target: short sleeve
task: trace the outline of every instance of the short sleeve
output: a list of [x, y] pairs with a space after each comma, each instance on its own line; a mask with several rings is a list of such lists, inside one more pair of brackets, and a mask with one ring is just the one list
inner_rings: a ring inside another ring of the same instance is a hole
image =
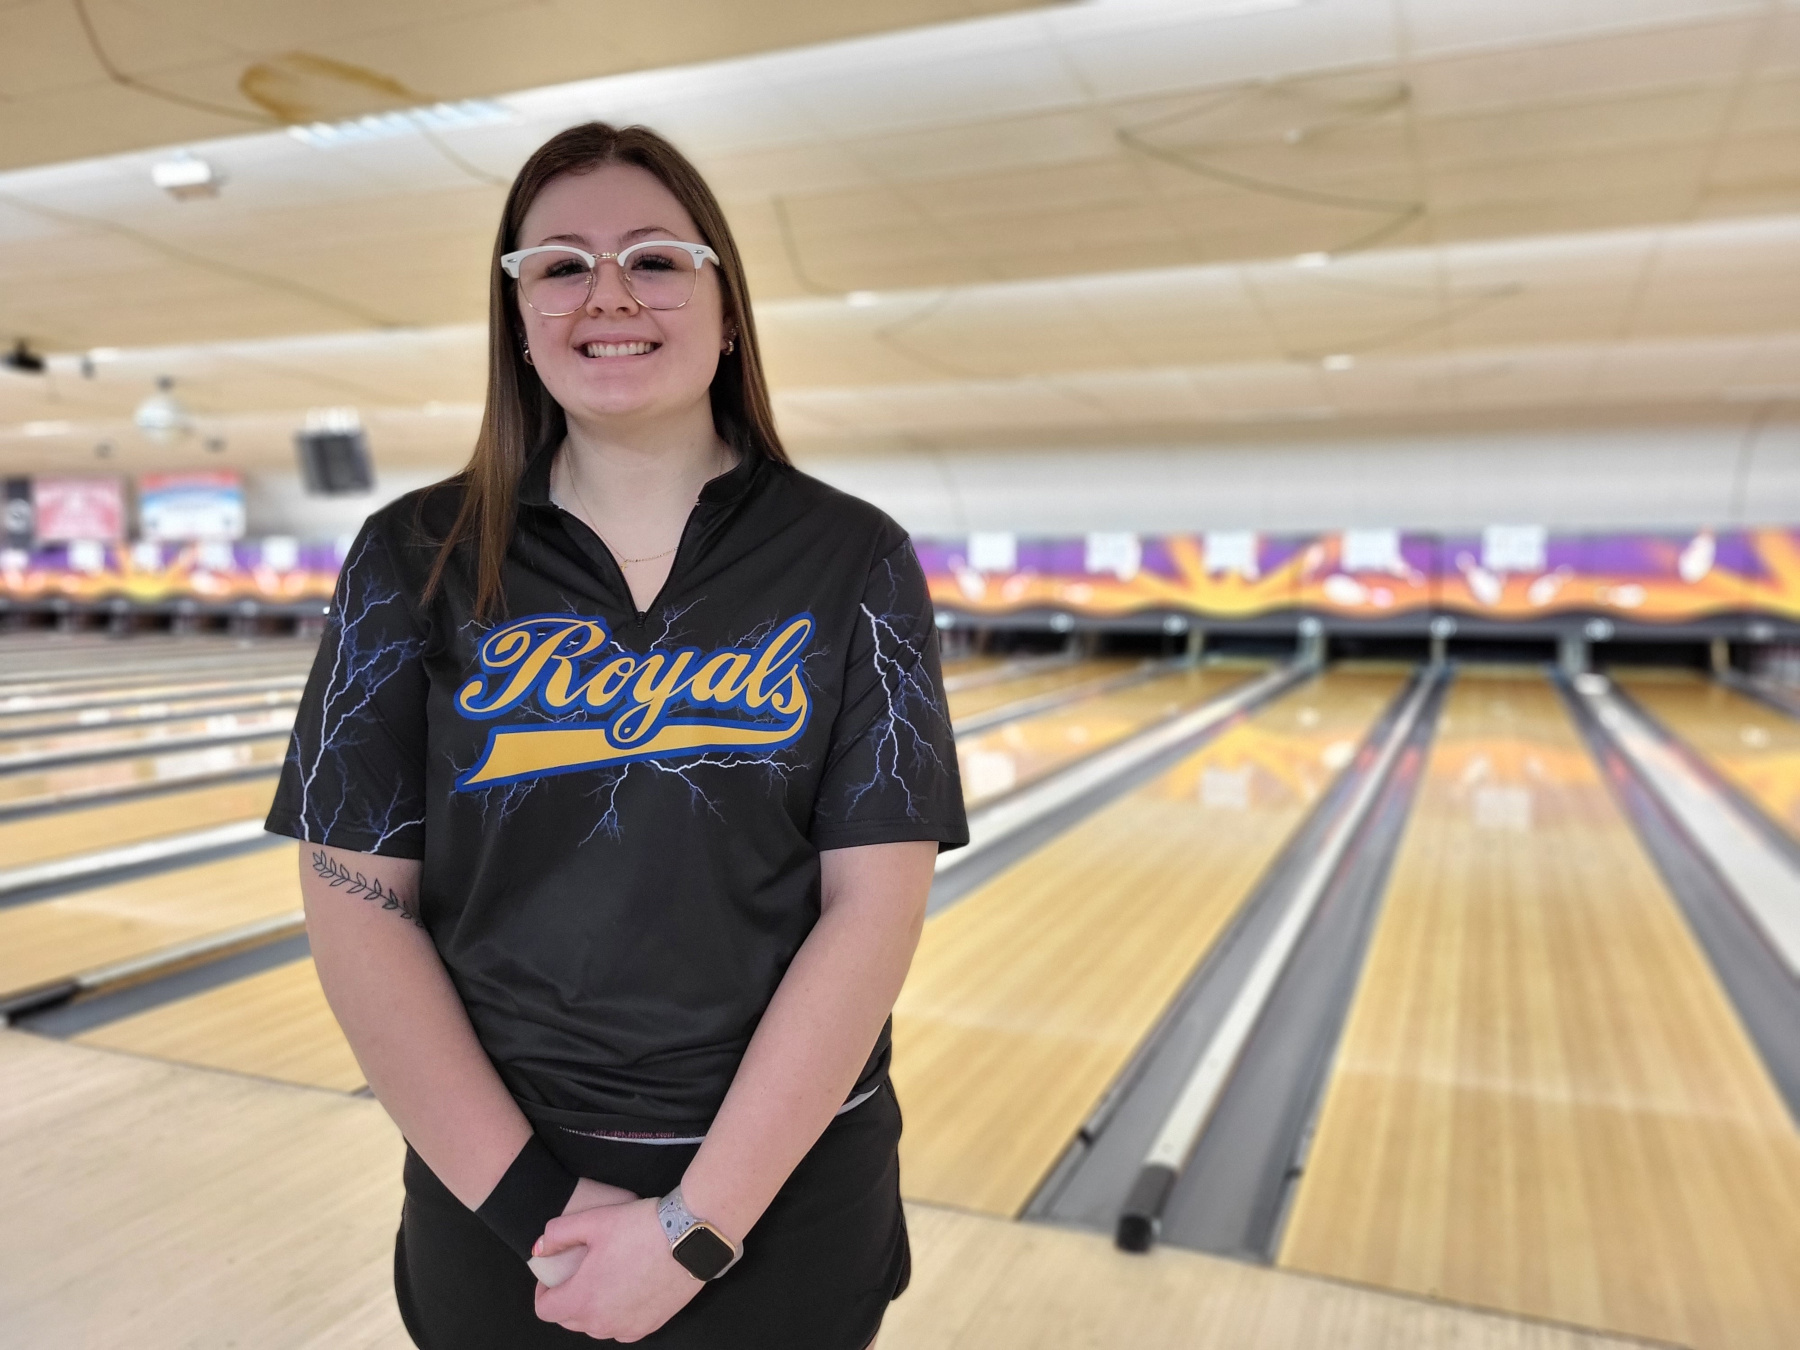
[[423, 662], [424, 636], [401, 580], [396, 557], [377, 516], [371, 519], [354, 541], [338, 580], [326, 627], [297, 712], [294, 730], [266, 827], [269, 831], [356, 852], [420, 859], [424, 855], [425, 783], [428, 683]]
[[890, 842], [934, 840], [949, 848], [967, 843], [968, 835], [948, 706], [941, 677], [935, 621], [922, 570], [909, 541], [904, 540], [874, 564], [866, 581], [847, 655], [842, 704], [835, 720], [811, 830], [811, 841], [821, 850]]

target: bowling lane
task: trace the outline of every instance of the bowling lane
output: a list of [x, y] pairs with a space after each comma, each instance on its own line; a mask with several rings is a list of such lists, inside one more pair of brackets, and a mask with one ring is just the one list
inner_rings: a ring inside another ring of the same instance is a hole
[[275, 789], [273, 775], [250, 779], [0, 822], [0, 867], [19, 867], [266, 815]]
[[1247, 665], [1191, 667], [1112, 691], [1091, 695], [1049, 712], [1020, 719], [956, 740], [966, 806], [972, 809], [1193, 706], [1217, 697], [1267, 668]]
[[34, 987], [102, 965], [146, 955], [186, 941], [301, 908], [295, 845], [279, 845], [247, 854], [0, 909], [0, 996]]
[[156, 752], [165, 743], [188, 744], [207, 741], [227, 742], [265, 735], [286, 735], [291, 729], [296, 710], [291, 706], [239, 712], [211, 712], [206, 715], [134, 725], [101, 727], [0, 741], [0, 773], [17, 771], [40, 760], [76, 755], [91, 761], [106, 756]]
[[363, 1087], [365, 1079], [323, 995], [312, 959], [306, 958], [99, 1027], [72, 1038], [79, 1043], [349, 1093]]
[[0, 737], [9, 740], [53, 733], [171, 721], [178, 718], [223, 713], [245, 713], [266, 709], [291, 708], [300, 698], [301, 688], [296, 684], [289, 687], [248, 694], [217, 694], [126, 703], [121, 705], [0, 715]]
[[1404, 683], [1401, 673], [1346, 668], [1317, 678], [1228, 730], [1167, 772], [1109, 805], [929, 921], [895, 1014], [894, 1077], [908, 1121], [901, 1145], [903, 1187], [911, 1199], [1010, 1216], [1018, 1213], [1183, 982], [1230, 920], [1309, 808], [1354, 755], [1357, 744]]
[[1130, 658], [1103, 658], [1076, 661], [960, 690], [950, 690], [947, 695], [953, 722], [995, 709], [1010, 703], [1122, 674], [1140, 665], [1142, 660]]
[[110, 679], [91, 684], [86, 681], [78, 692], [61, 682], [35, 686], [30, 691], [0, 692], [0, 726], [13, 726], [15, 717], [59, 714], [62, 719], [98, 714], [103, 709], [128, 709], [145, 703], [242, 695], [259, 692], [285, 692], [296, 700], [305, 683], [306, 673], [267, 674], [212, 671], [204, 678], [170, 681], [158, 676], [147, 681]]
[[1720, 683], [1689, 671], [1620, 670], [1608, 673], [1636, 701], [1698, 753], [1714, 769], [1795, 836], [1800, 838], [1800, 722]]
[[1462, 675], [1451, 691], [1333, 1070], [1321, 1119], [1280, 1254], [1281, 1265], [1336, 1278], [1715, 1350], [1791, 1348], [1800, 1310], [1800, 1137], [1722, 990], [1551, 687], [1539, 674]]
[[86, 800], [165, 786], [180, 786], [184, 781], [265, 770], [272, 773], [280, 767], [288, 746], [288, 736], [281, 734], [266, 739], [194, 748], [0, 775], [0, 815], [45, 809], [61, 805], [74, 806]]

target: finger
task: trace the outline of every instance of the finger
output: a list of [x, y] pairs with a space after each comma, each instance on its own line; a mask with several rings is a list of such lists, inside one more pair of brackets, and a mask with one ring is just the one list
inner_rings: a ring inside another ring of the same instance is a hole
[[571, 1246], [588, 1242], [594, 1217], [611, 1206], [604, 1205], [551, 1219], [546, 1225], [542, 1236], [534, 1249], [534, 1255], [549, 1255]]

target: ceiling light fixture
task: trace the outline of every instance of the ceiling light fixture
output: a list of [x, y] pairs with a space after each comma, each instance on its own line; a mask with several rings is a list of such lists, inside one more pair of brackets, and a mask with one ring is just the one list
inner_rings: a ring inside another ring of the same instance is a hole
[[362, 117], [333, 123], [322, 122], [287, 127], [290, 136], [316, 149], [328, 149], [411, 134], [421, 131], [440, 132], [512, 122], [515, 118], [508, 108], [490, 100], [470, 99], [452, 103], [444, 102], [429, 106], [366, 115]]
[[73, 430], [73, 423], [62, 420], [27, 421], [23, 426], [24, 435], [33, 437], [56, 436], [67, 434]]
[[1329, 265], [1332, 260], [1332, 256], [1329, 252], [1315, 251], [1301, 253], [1295, 256], [1292, 261], [1294, 266], [1302, 268], [1321, 268]]
[[869, 307], [877, 305], [880, 301], [880, 297], [877, 292], [868, 290], [855, 290], [847, 293], [844, 298], [846, 303], [852, 307]]
[[1328, 371], [1343, 371], [1353, 368], [1357, 362], [1352, 354], [1340, 353], [1335, 353], [1322, 357], [1321, 366]]
[[165, 375], [157, 378], [157, 391], [139, 405], [134, 414], [134, 423], [145, 435], [158, 442], [166, 442], [186, 433], [191, 429], [191, 418], [186, 408], [171, 392], [174, 382], [172, 377]]
[[173, 159], [156, 163], [151, 168], [152, 183], [178, 201], [216, 197], [219, 191], [220, 179], [208, 162], [183, 153]]

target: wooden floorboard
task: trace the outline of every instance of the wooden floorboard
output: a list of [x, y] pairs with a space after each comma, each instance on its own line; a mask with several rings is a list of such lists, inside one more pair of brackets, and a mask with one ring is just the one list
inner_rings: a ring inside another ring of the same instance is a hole
[[908, 1121], [902, 1144], [902, 1186], [909, 1198], [1007, 1216], [1018, 1213], [1194, 966], [1199, 962], [1310, 806], [1352, 755], [1356, 744], [1402, 683], [1397, 674], [1336, 671], [1295, 692], [1225, 733], [1169, 771], [1069, 830], [929, 922], [895, 1013], [893, 1074]]
[[75, 1038], [80, 1043], [348, 1093], [364, 1086], [364, 1077], [325, 999], [312, 959], [306, 958], [98, 1027]]
[[[232, 1346], [271, 1350], [406, 1350], [391, 1291], [391, 1247], [400, 1201], [401, 1141], [377, 1103], [79, 1047], [0, 1031], [0, 1151], [8, 1160], [0, 1185], [0, 1321], [6, 1345], [184, 1350]], [[912, 1287], [890, 1310], [880, 1350], [1488, 1350], [1626, 1350], [1626, 1343], [1172, 1250], [1138, 1258], [1117, 1253], [1103, 1238], [911, 1205], [914, 1272]]]
[[1034, 673], [983, 684], [964, 690], [947, 694], [952, 720], [960, 720], [1021, 700], [1099, 680], [1128, 671], [1137, 663], [1127, 659], [1107, 658], [1071, 662]]
[[1790, 833], [1800, 838], [1800, 721], [1694, 672], [1648, 671], [1618, 672], [1617, 679], [1626, 692]]
[[10, 869], [265, 815], [270, 807], [276, 781], [271, 776], [31, 817], [0, 823], [0, 864]]
[[1362, 976], [1280, 1258], [1285, 1266], [1462, 1302], [1724, 1350], [1790, 1350], [1800, 1342], [1800, 1136], [1706, 961], [1548, 684], [1535, 674], [1460, 679], [1452, 690]]
[[301, 908], [295, 845], [279, 845], [247, 854], [0, 909], [0, 992], [17, 991], [103, 965], [147, 954], [244, 923]]
[[0, 806], [33, 810], [52, 810], [64, 794], [112, 791], [152, 790], [159, 784], [177, 784], [183, 779], [198, 775], [279, 768], [289, 747], [286, 736], [223, 745], [146, 754], [45, 770], [0, 774]]
[[1015, 720], [956, 740], [965, 804], [971, 808], [1045, 776], [1075, 760], [1111, 745], [1158, 721], [1216, 696], [1255, 677], [1257, 670], [1247, 667], [1192, 667], [1120, 689], [1083, 698], [1061, 708]]

